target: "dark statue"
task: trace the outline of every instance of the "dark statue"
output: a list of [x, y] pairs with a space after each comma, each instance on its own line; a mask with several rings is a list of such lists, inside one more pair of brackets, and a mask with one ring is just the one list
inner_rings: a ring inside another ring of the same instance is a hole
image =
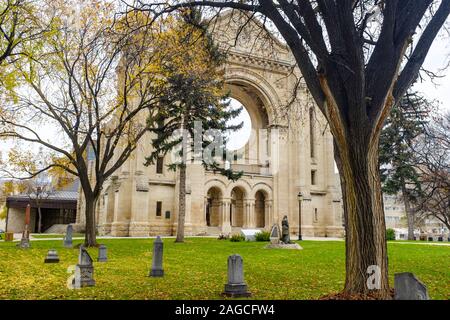
[[282, 232], [281, 241], [286, 244], [291, 244], [290, 237], [289, 226], [288, 217], [286, 216], [284, 216], [282, 220]]

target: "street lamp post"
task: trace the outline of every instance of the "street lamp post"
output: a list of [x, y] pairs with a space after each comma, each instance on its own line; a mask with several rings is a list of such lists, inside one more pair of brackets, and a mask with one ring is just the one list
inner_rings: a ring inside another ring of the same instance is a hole
[[299, 208], [299, 233], [298, 240], [301, 241], [302, 239], [302, 234], [301, 227], [302, 221], [301, 217], [302, 213], [302, 208], [303, 194], [300, 192], [299, 191], [297, 198], [298, 196]]

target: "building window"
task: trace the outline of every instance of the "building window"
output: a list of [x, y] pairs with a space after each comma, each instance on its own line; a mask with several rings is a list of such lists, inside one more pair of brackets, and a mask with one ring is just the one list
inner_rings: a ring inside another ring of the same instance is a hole
[[162, 215], [162, 203], [161, 201], [157, 201], [156, 206], [156, 216], [159, 217]]
[[312, 170], [311, 173], [311, 185], [316, 185], [317, 183], [317, 177], [316, 170]]
[[164, 158], [165, 157], [159, 157], [157, 158], [156, 169], [156, 173], [159, 174], [163, 174]]
[[318, 211], [316, 207], [314, 210], [314, 222], [318, 222]]
[[309, 110], [309, 114], [310, 132], [310, 154], [311, 158], [314, 158], [315, 156], [315, 128], [314, 111], [312, 108]]

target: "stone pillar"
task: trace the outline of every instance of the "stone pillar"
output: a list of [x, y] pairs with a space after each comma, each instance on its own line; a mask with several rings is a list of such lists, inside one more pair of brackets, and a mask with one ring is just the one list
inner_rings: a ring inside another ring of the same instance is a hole
[[249, 208], [248, 215], [248, 227], [251, 228], [256, 228], [256, 224], [255, 205], [255, 199], [249, 199], [247, 200], [249, 205], [248, 210]]
[[250, 222], [251, 212], [250, 205], [251, 205], [249, 200], [244, 200], [244, 204], [243, 221], [243, 228], [249, 228], [250, 226]]
[[115, 192], [115, 188], [116, 188], [113, 180], [111, 180], [111, 182], [107, 190], [104, 195], [105, 199], [105, 203], [103, 209], [103, 216], [104, 218], [100, 226], [100, 234], [104, 235], [106, 234], [110, 234], [111, 232], [111, 226], [114, 218]]
[[268, 230], [269, 231], [272, 225], [275, 223], [273, 215], [273, 200], [265, 200], [265, 206], [264, 210], [265, 216], [265, 225], [264, 229]]
[[222, 233], [227, 234], [231, 233], [232, 229], [231, 228], [230, 217], [231, 199], [223, 199], [222, 202], [222, 208], [221, 221]]
[[131, 203], [132, 191], [130, 180], [128, 175], [123, 176], [125, 177], [119, 179], [115, 193], [114, 206], [114, 220], [111, 227], [111, 236], [129, 236], [129, 225], [131, 213]]
[[147, 178], [144, 176], [142, 171], [138, 171], [135, 175], [133, 192], [131, 202], [131, 219], [129, 227], [129, 236], [148, 236], [150, 231], [150, 225], [148, 221], [149, 199], [149, 184]]

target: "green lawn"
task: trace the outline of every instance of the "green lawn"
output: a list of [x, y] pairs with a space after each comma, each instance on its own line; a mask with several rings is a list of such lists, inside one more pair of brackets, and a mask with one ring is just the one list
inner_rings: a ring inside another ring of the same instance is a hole
[[[343, 288], [345, 274], [344, 265], [344, 242], [302, 241], [303, 250], [272, 250], [264, 249], [265, 243], [257, 242], [245, 242], [235, 243], [208, 238], [190, 238], [183, 244], [175, 244], [173, 239], [165, 239], [164, 266], [166, 274], [164, 278], [151, 278], [147, 277], [151, 263], [152, 239], [101, 240], [100, 242], [107, 245], [109, 262], [105, 263], [94, 263], [96, 287], [71, 290], [65, 286], [68, 277], [67, 268], [77, 262], [78, 249], [64, 249], [61, 241], [33, 241], [31, 249], [23, 250], [16, 248], [16, 243], [0, 242], [0, 299], [220, 299], [227, 275], [227, 256], [238, 252], [243, 257], [245, 277], [254, 299], [316, 299], [326, 294], [339, 291]], [[450, 247], [407, 244], [398, 244], [391, 242], [389, 248], [390, 278], [393, 286], [393, 273], [411, 271], [428, 286], [430, 295], [434, 299], [450, 299]], [[61, 260], [60, 264], [44, 264], [44, 258], [49, 248], [57, 249]], [[98, 249], [88, 249], [95, 261]]]

